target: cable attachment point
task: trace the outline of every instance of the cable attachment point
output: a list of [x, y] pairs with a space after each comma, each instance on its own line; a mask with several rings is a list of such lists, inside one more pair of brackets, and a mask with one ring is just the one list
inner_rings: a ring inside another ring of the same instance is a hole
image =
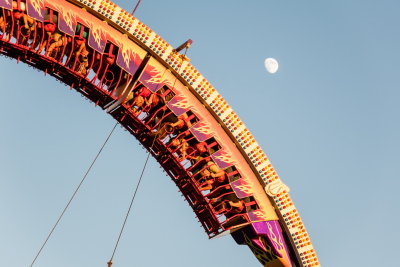
[[107, 262], [108, 267], [111, 267], [112, 265], [112, 261], [110, 260], [111, 261]]
[[193, 42], [191, 39], [188, 39], [188, 40], [173, 51], [178, 52], [179, 52], [184, 49], [187, 48], [187, 49], [190, 48], [190, 47]]

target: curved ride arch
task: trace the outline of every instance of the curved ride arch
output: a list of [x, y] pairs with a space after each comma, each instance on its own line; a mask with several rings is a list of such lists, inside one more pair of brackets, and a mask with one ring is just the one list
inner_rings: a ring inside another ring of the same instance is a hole
[[320, 266], [308, 235], [288, 193], [289, 189], [282, 183], [267, 157], [238, 116], [212, 86], [191, 64], [185, 55], [177, 52], [167, 43], [139, 20], [109, 1], [83, 0], [0, 0], [0, 50], [3, 55], [14, 58], [49, 74], [73, 88], [105, 110], [141, 142], [164, 169], [176, 184], [192, 208], [210, 238], [230, 232], [237, 244], [247, 244], [263, 266]]

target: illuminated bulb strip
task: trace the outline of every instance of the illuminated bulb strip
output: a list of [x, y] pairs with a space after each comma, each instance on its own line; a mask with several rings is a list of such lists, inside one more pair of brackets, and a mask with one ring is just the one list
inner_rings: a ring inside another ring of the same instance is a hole
[[213, 98], [214, 100], [217, 94], [215, 91], [213, 92], [208, 91], [203, 88], [198, 88], [200, 89], [196, 90], [201, 97], [206, 100], [207, 104], [214, 110], [215, 105], [212, 102]]
[[192, 87], [200, 75], [194, 67], [193, 67], [189, 62], [185, 68], [184, 68], [180, 74]]
[[130, 34], [133, 35], [134, 31], [138, 25], [140, 21], [136, 19], [133, 20], [131, 25], [132, 25], [129, 31]]
[[238, 117], [232, 109], [229, 110], [231, 110], [227, 116], [223, 119], [224, 124], [225, 124], [235, 137], [237, 140], [239, 137], [239, 135], [238, 135], [245, 127], [243, 123], [238, 119]]
[[79, 0], [79, 2], [80, 2], [91, 8], [94, 8], [95, 6], [95, 2], [97, 1], [91, 0]]
[[[233, 110], [229, 107], [225, 107], [227, 106], [223, 107], [224, 112], [223, 115], [220, 116], [221, 121], [222, 120], [226, 119], [229, 115], [229, 113]], [[227, 125], [229, 130], [232, 129], [232, 126], [226, 124], [226, 127]]]
[[165, 62], [168, 58], [168, 57], [172, 51], [174, 49], [170, 46], [168, 45], [164, 48], [165, 50], [165, 52], [162, 56], [162, 58]]
[[201, 76], [198, 76], [198, 77], [194, 83], [193, 83], [192, 87], [195, 88], [199, 87], [201, 82], [200, 79]]
[[213, 90], [210, 88], [208, 88], [206, 87], [201, 89], [204, 91], [208, 96], [209, 94], [208, 98], [208, 102], [213, 103], [215, 103], [211, 101], [217, 100], [219, 95], [215, 90]]
[[[265, 172], [261, 170], [264, 168], [268, 168], [266, 167], [271, 163], [267, 160], [261, 159], [260, 162], [262, 163], [258, 164], [257, 168], [261, 169], [258, 171], [261, 177], [261, 174], [265, 174]], [[262, 176], [263, 179], [267, 177]]]
[[[144, 42], [144, 43], [149, 44], [156, 38], [156, 34], [155, 33], [151, 31], [152, 32], [148, 32], [147, 38]], [[161, 51], [157, 50], [156, 54], [157, 53], [159, 55]]]
[[237, 136], [245, 127], [245, 125], [241, 125], [238, 127], [237, 128], [232, 134], [235, 136]]
[[242, 147], [244, 148], [245, 152], [246, 152], [257, 146], [257, 144], [255, 143], [251, 143], [245, 142], [247, 143], [242, 142]]
[[300, 253], [300, 257], [303, 264], [303, 266], [309, 267], [320, 266], [315, 252], [314, 249], [304, 250], [304, 252], [302, 248], [302, 252]]
[[178, 64], [183, 66], [180, 67], [178, 67], [177, 66], [176, 71], [180, 71], [181, 74], [182, 72], [182, 70], [186, 68], [189, 63], [187, 60], [183, 60], [183, 61], [182, 63], [182, 58], [179, 59], [180, 64]]

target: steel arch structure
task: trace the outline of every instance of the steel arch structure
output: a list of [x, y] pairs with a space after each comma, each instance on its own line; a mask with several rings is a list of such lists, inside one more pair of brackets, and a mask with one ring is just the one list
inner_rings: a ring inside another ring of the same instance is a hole
[[282, 182], [265, 154], [242, 121], [218, 92], [191, 64], [186, 56], [175, 49], [143, 23], [110, 1], [105, 0], [0, 0], [0, 54], [14, 58], [46, 73], [68, 85], [106, 111], [143, 144], [176, 184], [191, 207], [210, 238], [229, 233], [238, 244], [247, 245], [263, 266], [320, 266], [308, 234], [290, 197], [288, 187]]

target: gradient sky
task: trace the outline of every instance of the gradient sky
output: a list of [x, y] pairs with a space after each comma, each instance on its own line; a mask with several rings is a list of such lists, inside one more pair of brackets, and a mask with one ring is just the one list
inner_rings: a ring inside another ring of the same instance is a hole
[[[219, 91], [248, 126], [271, 160], [283, 180], [291, 189], [291, 194], [310, 235], [322, 265], [336, 267], [396, 266], [399, 234], [398, 229], [400, 196], [399, 162], [400, 66], [400, 2], [395, 0], [277, 1], [266, 0], [252, 1], [185, 1], [181, 0], [161, 1], [143, 0], [136, 16], [175, 47], [190, 38], [195, 42], [187, 53], [192, 63]], [[105, 112], [55, 80], [26, 66], [1, 57], [0, 68], [2, 103], [0, 107], [0, 250], [1, 266], [29, 266], [53, 224], [115, 123]], [[147, 266], [187, 267], [260, 266], [248, 248], [236, 245], [230, 236], [210, 241], [173, 183], [151, 159], [112, 267]], [[105, 266], [111, 254], [134, 188], [147, 154], [126, 131], [118, 127], [78, 195], [35, 265], [39, 267], [82, 267]], [[280, 69], [274, 76], [266, 72], [262, 63], [266, 57], [274, 57], [280, 62]], [[132, 10], [136, 1], [114, 1], [127, 10]]]

